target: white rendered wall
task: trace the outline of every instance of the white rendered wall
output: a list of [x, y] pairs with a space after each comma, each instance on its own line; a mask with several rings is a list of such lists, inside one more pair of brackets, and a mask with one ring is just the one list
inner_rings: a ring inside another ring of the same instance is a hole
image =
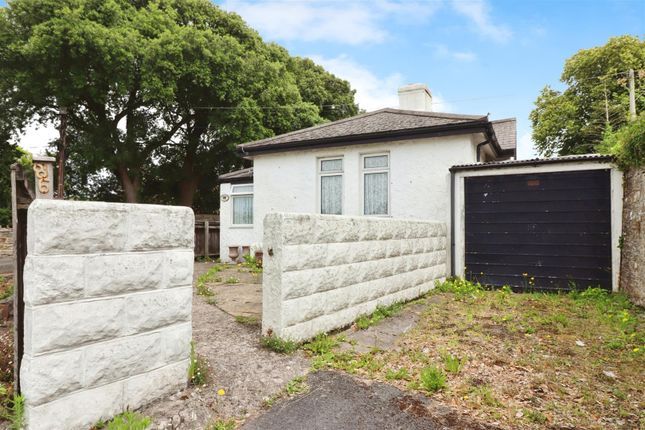
[[361, 216], [361, 155], [387, 152], [390, 156], [390, 217], [400, 219], [418, 219], [445, 223], [450, 231], [450, 169], [452, 165], [476, 162], [476, 144], [484, 140], [482, 135], [460, 135], [402, 141], [314, 150], [284, 152], [254, 157], [254, 242], [261, 243], [264, 231], [263, 226], [264, 217], [270, 212], [320, 213], [317, 171], [317, 160], [322, 157], [343, 156], [343, 215]]
[[89, 428], [100, 419], [107, 419], [127, 409], [134, 409], [160, 397], [176, 392], [186, 385], [190, 349], [193, 263], [194, 217], [191, 209], [182, 207], [45, 200], [35, 200], [28, 210], [28, 254], [24, 269], [25, 330], [23, 359], [20, 371], [22, 392], [26, 400], [26, 416], [29, 429], [74, 429]]
[[[239, 247], [244, 246], [251, 246], [251, 252], [260, 247], [261, 235], [256, 230], [254, 226], [234, 226], [232, 223], [233, 216], [232, 209], [233, 203], [230, 197], [232, 184], [228, 183], [221, 183], [220, 188], [220, 259], [225, 262], [231, 262], [229, 255], [229, 246]], [[255, 208], [256, 198], [254, 193], [254, 222], [257, 215]], [[228, 194], [229, 199], [225, 201], [221, 197]], [[249, 185], [253, 182], [242, 183], [234, 185]]]
[[311, 338], [318, 334], [348, 325], [361, 315], [373, 312], [378, 305], [387, 305], [416, 298], [433, 288], [436, 281], [446, 276], [447, 230], [445, 223], [366, 217], [353, 217], [307, 214], [272, 213], [265, 217], [262, 332], [266, 335], [272, 334], [282, 338], [299, 341]]
[[593, 161], [574, 162], [532, 165], [526, 166], [509, 167], [498, 169], [482, 169], [466, 171], [459, 171], [455, 173], [455, 196], [454, 200], [455, 216], [455, 276], [465, 276], [465, 213], [464, 190], [466, 177], [557, 172], [594, 170], [603, 169], [610, 169], [611, 209], [612, 272], [612, 291], [617, 292], [619, 288], [620, 264], [621, 256], [620, 243], [622, 232], [623, 186], [623, 173], [612, 163]]

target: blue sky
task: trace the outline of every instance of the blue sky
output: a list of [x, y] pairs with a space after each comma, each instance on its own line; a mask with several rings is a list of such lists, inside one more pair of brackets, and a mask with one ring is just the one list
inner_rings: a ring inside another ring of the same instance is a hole
[[[494, 1], [490, 0], [427, 0], [423, 1], [369, 0], [318, 0], [263, 1], [215, 0], [223, 9], [237, 12], [268, 41], [274, 41], [286, 47], [294, 55], [310, 57], [338, 76], [348, 80], [357, 91], [357, 101], [366, 110], [397, 106], [396, 88], [407, 83], [426, 83], [432, 91], [437, 111], [476, 114], [490, 113], [492, 118], [516, 117], [518, 121], [518, 159], [535, 156], [530, 137], [529, 113], [541, 88], [548, 83], [560, 89], [559, 78], [565, 60], [579, 50], [604, 44], [610, 37], [624, 34], [645, 35], [645, 0]], [[37, 153], [57, 131], [52, 127], [29, 130], [20, 143]]]
[[216, 2], [226, 10], [237, 12], [267, 40], [282, 44], [294, 55], [310, 57], [337, 75], [348, 80], [357, 91], [357, 98], [361, 107], [370, 110], [397, 105], [396, 90], [401, 84], [421, 82], [428, 85], [436, 102], [435, 110], [472, 114], [491, 114], [492, 118], [516, 117], [518, 121], [518, 158], [533, 157], [528, 115], [541, 88], [548, 83], [560, 89], [559, 78], [565, 60], [579, 50], [604, 44], [610, 37], [624, 34], [643, 35], [645, 31], [645, 1], [620, 0], [600, 1], [532, 1], [442, 0], [410, 1], [281, 1], [257, 2], [226, 0]]

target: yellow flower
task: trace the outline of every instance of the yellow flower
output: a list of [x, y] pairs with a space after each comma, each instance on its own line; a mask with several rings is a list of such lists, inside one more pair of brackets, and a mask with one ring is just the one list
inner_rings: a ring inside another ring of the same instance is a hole
[[527, 274], [526, 272], [522, 274], [525, 278], [526, 277], [528, 276], [528, 272]]
[[217, 392], [218, 395], [220, 396], [224, 396], [225, 394], [225, 390], [220, 388]]
[[640, 350], [641, 349], [637, 347], [633, 349], [633, 352], [639, 352]]
[[464, 400], [468, 400], [468, 396], [466, 395], [464, 395], [463, 398]]

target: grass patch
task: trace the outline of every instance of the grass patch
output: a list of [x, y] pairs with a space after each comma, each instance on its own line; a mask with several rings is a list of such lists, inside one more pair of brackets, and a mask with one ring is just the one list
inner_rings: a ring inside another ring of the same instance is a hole
[[454, 373], [460, 373], [468, 358], [464, 357], [460, 358], [448, 353], [442, 354], [442, 359], [444, 364], [444, 368], [447, 372]]
[[235, 429], [237, 424], [235, 420], [231, 419], [227, 420], [223, 420], [219, 419], [207, 425], [206, 429], [204, 430], [233, 430]]
[[433, 393], [442, 390], [446, 387], [446, 375], [438, 368], [434, 366], [429, 366], [421, 370], [420, 377], [420, 386], [429, 393]]
[[544, 414], [537, 410], [526, 409], [522, 411], [524, 416], [529, 422], [536, 424], [544, 424], [547, 422], [547, 418]]
[[357, 328], [364, 330], [388, 317], [395, 315], [403, 308], [404, 304], [402, 302], [398, 302], [388, 306], [377, 306], [376, 310], [372, 314], [360, 316], [355, 322]]
[[254, 326], [258, 326], [262, 323], [261, 322], [257, 316], [249, 316], [239, 315], [235, 316], [235, 322], [245, 325]]
[[293, 341], [287, 339], [283, 339], [278, 337], [271, 334], [272, 335], [262, 336], [260, 340], [261, 346], [265, 348], [279, 353], [290, 354], [294, 352], [299, 348], [299, 344]]
[[211, 282], [216, 282], [216, 279], [219, 279], [217, 274], [223, 270], [223, 266], [219, 264], [215, 264], [207, 270], [208, 271], [201, 275], [197, 279], [196, 286], [197, 294], [206, 297], [210, 297], [214, 296], [214, 292], [209, 288], [207, 284]]
[[262, 273], [262, 260], [257, 259], [255, 256], [249, 255], [245, 255], [243, 256], [244, 262], [241, 264], [247, 268], [248, 268], [250, 273], [252, 273], [257, 274]]
[[207, 380], [207, 368], [205, 364], [203, 359], [196, 353], [194, 346], [194, 342], [192, 340], [191, 342], [190, 359], [188, 371], [188, 378], [191, 384], [196, 385], [204, 385]]
[[324, 333], [318, 335], [311, 341], [303, 345], [303, 349], [307, 350], [311, 352], [316, 355], [320, 355], [330, 353], [332, 349], [339, 345], [340, 341], [334, 336], [330, 336]]
[[230, 284], [236, 284], [240, 282], [241, 281], [237, 278], [233, 276], [229, 276], [225, 281], [225, 283]]
[[[3, 418], [10, 422], [8, 428], [11, 430], [23, 430], [26, 424], [25, 415], [25, 400], [23, 396], [14, 394], [7, 402], [4, 406], [2, 413], [2, 418]], [[6, 389], [2, 386], [2, 391], [6, 391], [0, 394], [7, 394]]]
[[391, 369], [386, 372], [385, 377], [388, 380], [408, 380], [410, 379], [410, 375], [407, 369], [405, 368], [398, 368], [400, 369], [396, 370]]
[[106, 422], [102, 421], [97, 422], [94, 427], [95, 429], [118, 430], [145, 430], [151, 423], [151, 419], [138, 413], [130, 411], [124, 411], [124, 412], [116, 416], [111, 420]]
[[297, 377], [288, 382], [284, 388], [278, 393], [268, 398], [263, 401], [263, 407], [268, 408], [272, 407], [277, 401], [283, 398], [287, 397], [291, 397], [308, 391], [309, 387], [306, 382], [306, 376], [300, 376], [302, 377]]

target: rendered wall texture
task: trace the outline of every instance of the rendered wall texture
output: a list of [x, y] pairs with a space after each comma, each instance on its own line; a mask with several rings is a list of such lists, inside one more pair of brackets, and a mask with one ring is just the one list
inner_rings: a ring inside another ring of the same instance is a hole
[[622, 236], [623, 240], [621, 266], [620, 289], [630, 296], [632, 301], [641, 306], [645, 306], [645, 189], [645, 169], [633, 169], [625, 174], [624, 198], [623, 211], [623, 231]]
[[446, 224], [418, 221], [383, 218], [353, 217], [305, 214], [270, 213], [265, 217], [264, 226], [263, 318], [262, 327], [264, 335], [272, 333], [279, 337], [298, 341], [313, 337], [317, 334], [348, 325], [360, 315], [373, 312], [377, 305], [386, 305], [415, 298], [433, 288], [436, 280], [446, 276], [447, 233]]
[[155, 399], [177, 391], [186, 385], [191, 335], [191, 325], [194, 217], [190, 208], [147, 205], [137, 205], [49, 200], [36, 200], [31, 204], [28, 214], [28, 254], [24, 270], [25, 330], [25, 350], [20, 371], [22, 390], [26, 400], [26, 413], [29, 429], [67, 429], [88, 428], [98, 420], [111, 417], [129, 408], [134, 409]]

